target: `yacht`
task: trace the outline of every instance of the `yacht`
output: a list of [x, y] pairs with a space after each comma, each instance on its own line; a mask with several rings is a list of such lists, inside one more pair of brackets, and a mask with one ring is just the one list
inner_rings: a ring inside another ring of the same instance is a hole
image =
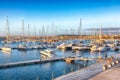
[[108, 44], [110, 47], [110, 51], [118, 51], [119, 50], [119, 46], [117, 46], [114, 44]]
[[64, 43], [60, 44], [58, 47], [57, 45], [57, 49], [65, 49], [66, 48], [66, 44]]
[[80, 46], [74, 46], [73, 45], [72, 50], [79, 50], [80, 48]]
[[40, 53], [45, 56], [51, 58], [52, 58], [56, 57], [55, 52], [54, 50], [41, 50]]
[[95, 52], [99, 51], [98, 47], [99, 46], [95, 45], [90, 48], [91, 52]]
[[27, 49], [26, 45], [20, 45], [16, 48], [19, 50], [23, 50], [23, 51], [27, 50]]
[[2, 47], [1, 50], [4, 51], [9, 51], [9, 53], [12, 49], [9, 47]]
[[111, 51], [119, 51], [119, 47], [117, 46], [113, 46], [115, 47], [111, 47], [110, 50]]
[[73, 46], [72, 49], [75, 50], [86, 51], [90, 50], [90, 47], [84, 46]]
[[108, 50], [103, 46], [102, 46], [97, 49], [101, 52], [104, 52]]
[[105, 45], [100, 47], [97, 49], [101, 52], [104, 52], [110, 49], [111, 48], [107, 45]]
[[72, 44], [69, 44], [65, 46], [65, 49], [68, 50], [72, 50]]

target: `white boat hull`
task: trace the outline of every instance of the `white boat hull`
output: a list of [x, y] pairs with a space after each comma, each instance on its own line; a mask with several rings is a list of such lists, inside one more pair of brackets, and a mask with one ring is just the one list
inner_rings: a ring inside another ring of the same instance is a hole
[[50, 53], [47, 49], [46, 51], [41, 51], [39, 52], [47, 57], [51, 58], [55, 57], [55, 52], [54, 51], [50, 51]]
[[11, 51], [12, 49], [11, 48], [3, 47], [0, 49], [3, 51]]

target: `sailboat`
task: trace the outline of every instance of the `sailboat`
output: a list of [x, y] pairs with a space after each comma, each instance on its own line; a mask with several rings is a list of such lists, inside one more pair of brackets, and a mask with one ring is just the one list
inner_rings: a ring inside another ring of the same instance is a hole
[[[9, 26], [8, 15], [7, 17], [7, 21], [6, 19], [7, 25], [7, 34], [6, 39], [9, 40], [10, 34]], [[10, 51], [12, 50], [11, 47], [8, 46], [8, 42], [7, 45], [6, 45], [2, 47], [1, 48], [2, 51], [12, 52]]]
[[23, 44], [18, 45], [17, 49], [20, 50], [27, 50], [27, 46], [25, 45], [24, 38], [24, 20], [22, 20], [22, 24], [23, 32], [22, 38], [23, 40]]

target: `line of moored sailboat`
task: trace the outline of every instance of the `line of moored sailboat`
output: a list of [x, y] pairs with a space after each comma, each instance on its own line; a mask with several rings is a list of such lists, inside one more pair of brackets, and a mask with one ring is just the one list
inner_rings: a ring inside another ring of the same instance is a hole
[[[51, 43], [37, 42], [13, 42], [8, 44], [11, 44], [11, 46], [2, 46], [0, 47], [1, 51], [5, 51], [10, 52], [15, 49], [23, 51], [31, 50], [36, 49], [40, 50], [40, 53], [43, 54], [43, 57], [55, 57], [55, 53], [54, 49], [57, 48], [55, 49], [70, 50], [85, 51], [98, 52], [113, 51], [119, 51], [120, 47], [119, 48], [120, 44], [120, 41], [118, 40], [114, 41], [106, 40], [93, 41], [89, 40], [68, 40], [64, 41], [60, 41]], [[4, 44], [6, 43], [0, 42], [0, 44]], [[13, 46], [14, 45], [16, 46]]]

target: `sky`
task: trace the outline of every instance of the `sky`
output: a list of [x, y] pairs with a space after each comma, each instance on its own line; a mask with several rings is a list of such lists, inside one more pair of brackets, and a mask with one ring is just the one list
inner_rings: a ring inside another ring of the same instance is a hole
[[37, 34], [38, 36], [39, 34], [39, 32], [43, 26], [45, 27], [45, 31], [49, 34], [59, 34], [66, 33], [67, 30], [69, 33], [72, 32], [71, 29], [75, 32], [73, 33], [77, 33], [80, 22], [80, 17], [82, 21], [82, 29], [93, 28], [100, 28], [101, 24], [103, 28], [104, 27], [120, 27], [120, 0], [0, 0], [0, 35], [1, 35], [5, 34], [6, 28], [6, 16], [8, 16], [10, 31], [11, 34], [21, 34], [22, 32], [22, 20], [24, 20], [24, 24], [25, 30], [26, 35], [27, 35], [28, 29], [28, 23], [30, 26], [30, 30], [31, 34], [34, 34], [34, 27]]

